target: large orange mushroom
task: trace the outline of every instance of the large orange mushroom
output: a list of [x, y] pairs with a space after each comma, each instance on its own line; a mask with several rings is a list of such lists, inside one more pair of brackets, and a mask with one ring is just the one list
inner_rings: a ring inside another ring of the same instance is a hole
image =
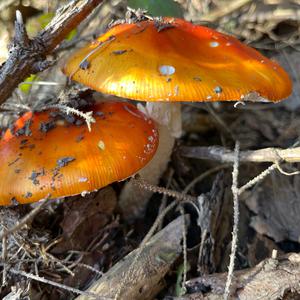
[[132, 99], [151, 101], [206, 101], [243, 100], [254, 93], [262, 98], [275, 101], [288, 97], [291, 92], [291, 81], [288, 75], [277, 63], [270, 60], [255, 50], [245, 45], [233, 37], [218, 32], [212, 29], [190, 23], [181, 19], [163, 18], [128, 24], [122, 24], [114, 26], [90, 44], [74, 53], [69, 59], [63, 71], [76, 81], [80, 82], [98, 91]]
[[0, 141], [0, 175], [2, 179], [0, 183], [0, 205], [5, 205], [34, 202], [47, 197], [56, 198], [94, 191], [113, 182], [122, 180], [132, 175], [145, 166], [155, 153], [158, 143], [158, 134], [154, 122], [138, 110], [131, 104], [123, 102], [102, 102], [87, 108], [92, 111], [96, 122], [91, 125], [91, 132], [81, 120], [75, 119], [73, 123], [69, 123], [55, 110], [36, 113], [29, 112], [24, 115], [16, 122], [13, 130], [8, 129]]

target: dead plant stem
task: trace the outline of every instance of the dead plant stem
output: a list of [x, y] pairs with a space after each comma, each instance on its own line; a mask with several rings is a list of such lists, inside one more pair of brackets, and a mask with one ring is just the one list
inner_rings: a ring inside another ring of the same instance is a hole
[[93, 293], [89, 292], [82, 291], [78, 289], [70, 287], [42, 277], [19, 270], [16, 270], [12, 268], [8, 270], [10, 271], [9, 272], [16, 275], [20, 275], [33, 280], [47, 284], [66, 290], [73, 293], [83, 295], [88, 296], [92, 299], [103, 300], [107, 300], [112, 298], [102, 297], [101, 297]]
[[233, 223], [232, 238], [231, 249], [230, 260], [228, 268], [228, 273], [225, 287], [224, 296], [224, 300], [227, 300], [230, 294], [230, 289], [233, 277], [233, 274], [237, 249], [238, 239], [238, 235], [239, 213], [239, 207], [238, 198], [239, 194], [238, 185], [239, 163], [239, 153], [240, 145], [237, 140], [235, 147], [234, 154], [235, 152], [235, 158], [233, 167], [232, 178], [232, 183], [233, 205]]

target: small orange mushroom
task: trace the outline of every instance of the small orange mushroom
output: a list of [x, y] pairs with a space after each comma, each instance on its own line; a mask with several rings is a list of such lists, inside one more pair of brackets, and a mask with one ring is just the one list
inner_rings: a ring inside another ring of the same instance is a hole
[[164, 18], [160, 20], [148, 20], [136, 23], [116, 25], [89, 45], [75, 53], [69, 60], [63, 71], [73, 79], [101, 92], [134, 99], [150, 101], [200, 101], [247, 100], [248, 96], [254, 93], [265, 99], [276, 101], [288, 97], [291, 92], [292, 84], [288, 74], [276, 63], [270, 60], [255, 50], [245, 45], [233, 37], [218, 32], [206, 27], [195, 25], [182, 19]]
[[90, 192], [105, 186], [113, 182], [125, 179], [144, 167], [154, 154], [158, 144], [158, 134], [154, 122], [139, 111], [133, 105], [122, 102], [102, 102], [88, 108], [93, 111], [96, 122], [91, 125], [91, 132], [89, 132], [87, 126], [79, 119], [70, 124], [55, 111], [50, 111], [35, 113], [27, 113], [16, 122], [13, 131], [7, 130], [0, 141], [0, 175], [2, 179], [0, 185], [0, 205], [5, 205], [34, 202], [44, 198], [50, 195], [51, 199], [79, 194], [85, 191]]

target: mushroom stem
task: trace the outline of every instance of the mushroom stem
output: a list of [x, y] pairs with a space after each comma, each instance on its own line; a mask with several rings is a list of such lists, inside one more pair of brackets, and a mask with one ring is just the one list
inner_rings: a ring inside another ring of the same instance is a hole
[[[144, 113], [152, 119], [161, 126], [166, 126], [168, 129], [170, 134], [175, 138], [179, 138], [182, 134], [182, 127], [181, 106], [181, 102], [147, 102], [145, 108], [142, 104], [138, 104], [138, 109]], [[163, 142], [160, 138], [160, 143], [164, 143]]]
[[[151, 184], [157, 185], [170, 160], [174, 144], [176, 138], [180, 137], [182, 131], [181, 108], [181, 103], [147, 102], [145, 107], [139, 104], [139, 109], [155, 120], [158, 125], [159, 137], [159, 145], [156, 153], [152, 159], [139, 173], [142, 179]], [[148, 201], [153, 193], [150, 191], [142, 189], [133, 183], [129, 181], [124, 187], [120, 195], [120, 201], [119, 203], [121, 208], [124, 213], [124, 218], [130, 220], [143, 215]]]

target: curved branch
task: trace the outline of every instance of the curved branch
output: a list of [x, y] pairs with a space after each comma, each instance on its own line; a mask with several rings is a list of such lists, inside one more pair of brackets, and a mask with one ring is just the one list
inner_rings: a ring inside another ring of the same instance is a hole
[[[300, 162], [300, 147], [293, 148], [284, 149], [278, 148], [267, 148], [256, 150], [240, 151], [240, 162], [273, 162], [273, 163], [282, 161], [292, 163], [296, 162]], [[190, 146], [182, 146], [180, 149], [180, 154], [186, 157], [200, 159], [205, 159], [218, 161], [225, 162], [234, 162], [234, 152], [229, 149], [223, 147], [217, 146], [204, 147]]]
[[9, 97], [20, 82], [30, 75], [47, 69], [53, 63], [46, 60], [46, 56], [52, 53], [54, 49], [68, 34], [71, 31], [93, 11], [103, 0], [74, 0], [64, 6], [58, 10], [55, 16], [45, 29], [38, 34], [33, 40], [29, 39], [21, 16], [18, 12], [15, 25], [15, 37], [9, 49], [9, 57], [0, 67], [0, 105]]

